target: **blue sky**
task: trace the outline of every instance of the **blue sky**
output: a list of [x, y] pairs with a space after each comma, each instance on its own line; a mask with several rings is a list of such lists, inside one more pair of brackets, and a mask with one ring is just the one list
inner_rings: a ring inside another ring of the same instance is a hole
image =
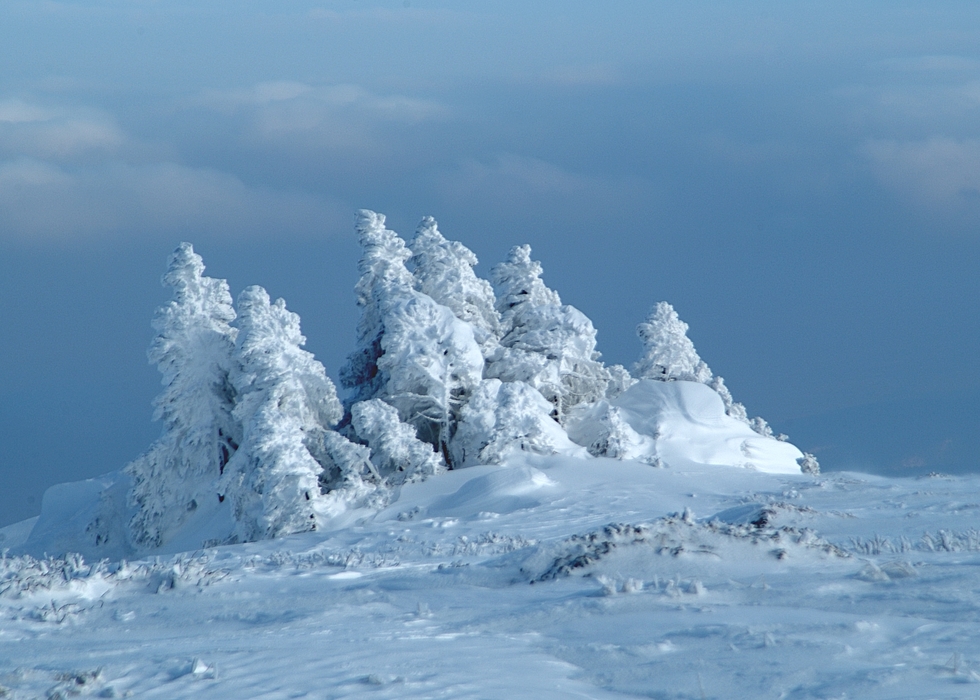
[[159, 377], [144, 361], [153, 309], [168, 299], [158, 282], [168, 254], [181, 239], [193, 241], [213, 275], [228, 278], [234, 292], [261, 283], [301, 315], [311, 348], [334, 376], [354, 340], [357, 250], [350, 232], [354, 208], [376, 208], [407, 238], [426, 213], [479, 255], [483, 274], [515, 244], [530, 243], [550, 285], [594, 320], [605, 360], [630, 364], [640, 351], [632, 329], [661, 298], [675, 304], [701, 354], [746, 406], [819, 456], [825, 468], [859, 468], [902, 474], [978, 469], [980, 449], [980, 225], [980, 7], [974, 3], [626, 2], [370, 2], [106, 0], [70, 2], [6, 0], [0, 7], [0, 379], [0, 525], [35, 514], [47, 485], [120, 468], [159, 433], [149, 416]]

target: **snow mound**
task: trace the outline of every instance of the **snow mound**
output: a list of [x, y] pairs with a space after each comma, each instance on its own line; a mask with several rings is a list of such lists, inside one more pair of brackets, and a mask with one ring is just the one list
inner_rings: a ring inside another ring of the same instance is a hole
[[467, 516], [489, 513], [505, 514], [539, 506], [543, 503], [541, 491], [557, 486], [544, 472], [529, 466], [516, 467], [499, 469], [466, 481], [457, 491], [436, 500], [427, 509], [429, 516]]
[[780, 474], [798, 474], [803, 453], [792, 444], [761, 435], [751, 429], [749, 425], [726, 414], [724, 403], [718, 393], [702, 383], [690, 381], [659, 381], [646, 379], [640, 381], [612, 401], [601, 401], [569, 419], [568, 433], [577, 443], [594, 447], [617, 440], [619, 453], [613, 456], [680, 468], [698, 465], [727, 465]]
[[92, 479], [55, 485], [46, 490], [42, 499], [41, 513], [25, 541], [13, 550], [39, 557], [59, 556], [71, 551], [90, 558], [123, 558], [131, 554], [126, 531], [132, 512], [126, 505], [126, 497], [132, 482], [128, 475], [117, 471]]

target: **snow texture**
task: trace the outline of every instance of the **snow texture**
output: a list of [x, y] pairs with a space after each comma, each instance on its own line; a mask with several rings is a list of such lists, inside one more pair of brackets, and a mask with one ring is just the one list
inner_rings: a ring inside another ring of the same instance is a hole
[[[776, 474], [695, 464], [658, 469], [633, 461], [519, 455], [507, 463], [456, 470], [401, 487], [396, 500], [366, 520], [289, 537], [120, 562], [27, 555], [16, 549], [0, 558], [0, 682], [7, 697], [137, 697], [178, 699], [195, 697], [470, 698], [774, 698], [953, 699], [974, 697], [980, 685], [978, 574], [980, 535], [976, 527], [980, 477], [891, 479], [855, 474]], [[16, 542], [16, 526], [0, 530], [5, 541]]]

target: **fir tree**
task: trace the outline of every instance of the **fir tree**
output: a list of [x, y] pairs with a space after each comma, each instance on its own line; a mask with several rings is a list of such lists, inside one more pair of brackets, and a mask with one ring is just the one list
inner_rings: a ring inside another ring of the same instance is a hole
[[523, 381], [537, 389], [553, 406], [554, 417], [562, 424], [566, 411], [577, 404], [592, 402], [604, 397], [610, 380], [610, 374], [598, 359], [595, 328], [587, 317], [574, 307], [562, 304], [557, 292], [548, 288], [541, 279], [542, 269], [540, 263], [530, 259], [530, 246], [513, 247], [506, 262], [496, 265], [491, 272], [497, 296], [497, 308], [501, 315], [502, 331], [501, 348], [489, 359], [486, 375], [508, 382]]
[[681, 321], [673, 307], [668, 302], [659, 302], [651, 312], [647, 320], [637, 327], [637, 333], [644, 347], [644, 355], [634, 367], [633, 376], [642, 379], [654, 379], [664, 381], [680, 380], [707, 383], [712, 377], [711, 371], [698, 355], [693, 344], [687, 336], [689, 325]]
[[342, 377], [346, 385], [353, 390], [351, 403], [377, 397], [396, 408], [401, 420], [413, 426], [419, 438], [431, 444], [449, 461], [448, 445], [453, 435], [461, 407], [469, 394], [481, 380], [484, 362], [471, 325], [459, 319], [450, 309], [415, 289], [415, 280], [404, 264], [411, 254], [397, 234], [384, 228], [384, 216], [362, 211], [358, 223], [358, 232], [364, 251], [361, 263], [362, 276], [357, 286], [358, 302], [362, 309], [358, 351], [352, 355]]
[[163, 431], [159, 440], [143, 455], [125, 468], [134, 480], [129, 500], [137, 509], [130, 526], [134, 544], [141, 547], [157, 547], [206, 499], [217, 499], [217, 480], [241, 440], [241, 427], [232, 414], [236, 394], [229, 380], [236, 331], [230, 324], [236, 318], [226, 281], [203, 276], [204, 263], [189, 243], [182, 243], [170, 257], [168, 269], [162, 280], [173, 292], [172, 301], [158, 310], [152, 326], [159, 332], [148, 352], [149, 360], [157, 365], [162, 375], [163, 392], [155, 401], [155, 419], [163, 421]]
[[243, 291], [238, 298], [240, 332], [236, 349], [237, 367], [231, 377], [239, 399], [233, 413], [243, 427], [243, 440], [240, 448], [229, 464], [223, 484], [234, 508], [237, 541], [254, 541], [316, 528], [322, 466], [311, 453], [311, 446], [322, 445], [324, 435], [341, 417], [343, 412], [333, 384], [312, 354], [302, 349], [306, 339], [301, 334], [299, 316], [287, 310], [282, 298], [273, 303], [263, 288], [254, 285]]
[[388, 379], [379, 397], [397, 409], [401, 420], [415, 427], [419, 438], [431, 444], [450, 462], [448, 446], [455, 431], [461, 409], [481, 379], [484, 362], [470, 326], [456, 318], [449, 309], [434, 302], [425, 295], [413, 291], [406, 295], [386, 300], [384, 304], [385, 333], [381, 344], [384, 351], [377, 364]]
[[418, 227], [411, 247], [413, 255], [410, 261], [413, 266], [417, 289], [438, 303], [451, 309], [457, 318], [471, 325], [476, 340], [486, 356], [498, 344], [500, 333], [500, 318], [496, 309], [493, 289], [489, 282], [477, 277], [473, 270], [478, 261], [474, 253], [458, 241], [447, 241], [438, 229], [436, 221], [431, 217], [424, 217]]
[[380, 301], [390, 295], [390, 288], [411, 289], [415, 280], [404, 264], [412, 256], [404, 242], [396, 233], [385, 228], [385, 216], [368, 210], [359, 210], [355, 222], [355, 231], [363, 251], [358, 267], [361, 276], [355, 287], [356, 299], [361, 315], [357, 329], [357, 346], [340, 372], [341, 384], [351, 391], [349, 404], [375, 397], [381, 392], [387, 378], [379, 369], [377, 362], [383, 351], [381, 343], [384, 332], [383, 312]]

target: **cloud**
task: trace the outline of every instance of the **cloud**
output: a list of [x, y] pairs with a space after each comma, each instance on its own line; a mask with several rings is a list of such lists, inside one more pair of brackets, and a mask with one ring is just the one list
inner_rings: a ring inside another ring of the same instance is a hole
[[451, 113], [447, 107], [435, 101], [397, 94], [381, 95], [356, 85], [344, 84], [314, 86], [298, 82], [284, 81], [259, 83], [246, 89], [205, 92], [186, 106], [204, 109], [227, 118], [236, 117], [243, 123], [241, 136], [250, 147], [263, 144], [292, 151], [326, 150], [353, 153], [377, 153], [385, 151], [383, 134], [394, 127], [413, 127], [424, 123], [446, 120]]
[[980, 72], [980, 61], [974, 58], [952, 55], [921, 55], [909, 57], [894, 58], [876, 62], [872, 67], [878, 67], [897, 72], [934, 74], [939, 73], [959, 73], [966, 72], [975, 73]]
[[967, 206], [973, 209], [980, 200], [980, 139], [957, 139], [935, 136], [924, 140], [914, 141], [876, 140], [868, 141], [860, 150], [868, 160], [876, 177], [889, 188], [921, 205], [953, 211]]
[[111, 152], [117, 150], [127, 143], [127, 137], [109, 116], [95, 110], [81, 109], [48, 108], [15, 99], [0, 100], [0, 156], [23, 156], [41, 158], [68, 159], [90, 154], [95, 151]]
[[321, 119], [341, 110], [347, 110], [363, 118], [367, 117], [392, 121], [414, 122], [445, 117], [449, 111], [446, 107], [433, 101], [400, 95], [378, 95], [358, 85], [342, 84], [315, 86], [292, 81], [258, 83], [244, 90], [208, 91], [199, 96], [194, 102], [199, 105], [222, 112], [245, 111], [260, 111], [284, 105], [302, 105], [305, 111]]
[[[0, 236], [10, 240], [62, 240], [85, 237], [184, 231], [236, 236], [316, 234], [339, 222], [346, 228], [350, 209], [329, 198], [299, 191], [249, 185], [233, 174], [211, 167], [189, 166], [161, 153], [173, 151], [165, 146], [149, 147], [121, 130], [110, 115], [82, 106], [44, 106], [23, 99], [0, 99]], [[237, 98], [261, 105], [293, 100], [311, 89], [296, 83], [266, 83]]]
[[610, 65], [586, 65], [582, 66], [562, 66], [546, 72], [543, 75], [545, 82], [567, 87], [599, 87], [619, 84], [623, 82], [620, 72], [614, 67]]
[[17, 99], [8, 99], [0, 102], [0, 124], [8, 124], [27, 123], [41, 121], [46, 121], [52, 117], [53, 113], [36, 105], [29, 104]]
[[33, 159], [23, 158], [0, 163], [0, 236], [22, 240], [63, 240], [90, 236], [137, 235], [174, 232], [234, 236], [295, 235], [320, 235], [335, 225], [347, 226], [349, 207], [316, 195], [249, 186], [233, 175], [206, 168], [193, 168], [173, 163], [131, 164], [115, 161], [84, 168], [70, 169]]
[[501, 154], [488, 163], [475, 160], [464, 161], [457, 169], [445, 173], [439, 178], [441, 188], [444, 192], [461, 197], [466, 197], [481, 192], [493, 191], [498, 192], [504, 191], [521, 197], [544, 194], [570, 195], [584, 192], [599, 184], [590, 178], [572, 173], [544, 160], [512, 154]]
[[568, 211], [579, 211], [583, 208], [600, 208], [617, 207], [622, 201], [650, 198], [650, 183], [640, 179], [614, 179], [577, 173], [541, 159], [505, 152], [487, 161], [470, 159], [462, 162], [455, 168], [443, 170], [434, 176], [433, 188], [449, 201], [472, 203], [479, 202], [496, 210], [502, 206], [511, 211], [540, 207], [559, 207]]

